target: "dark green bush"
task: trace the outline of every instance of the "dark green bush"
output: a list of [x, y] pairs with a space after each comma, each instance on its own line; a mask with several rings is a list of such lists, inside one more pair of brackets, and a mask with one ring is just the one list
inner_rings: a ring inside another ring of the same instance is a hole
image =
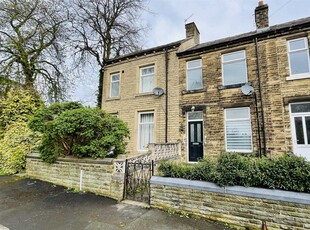
[[194, 180], [200, 180], [212, 182], [222, 186], [231, 186], [235, 185], [267, 188], [303, 192], [310, 192], [310, 162], [305, 161], [305, 159], [301, 157], [286, 155], [275, 158], [256, 158], [252, 156], [243, 156], [233, 153], [223, 153], [216, 159], [205, 159], [197, 164], [193, 165], [165, 162], [160, 164], [159, 170], [163, 176], [170, 177], [175, 177]]
[[216, 168], [216, 174], [219, 175], [215, 181], [218, 185], [223, 186], [227, 185], [230, 186], [237, 185], [250, 186], [256, 183], [257, 168], [255, 164], [255, 158], [244, 156], [238, 154], [232, 153], [227, 153], [220, 155], [217, 161]]
[[310, 192], [310, 163], [306, 161], [301, 157], [292, 156], [288, 155], [284, 155], [281, 157], [273, 159], [265, 158], [257, 162], [260, 173], [258, 179], [261, 187], [272, 188], [276, 188], [285, 190], [289, 190], [305, 192]]
[[43, 133], [42, 143], [39, 148], [43, 160], [47, 162], [52, 163], [56, 160], [58, 156], [65, 156], [70, 155], [78, 157], [83, 157], [104, 158], [108, 153], [113, 152], [115, 156], [124, 153], [126, 144], [125, 138], [129, 137], [129, 131], [125, 123], [119, 119], [108, 114], [98, 109], [90, 108], [85, 108], [81, 105], [77, 103], [67, 103], [63, 104], [54, 104], [47, 108], [40, 109], [33, 117], [30, 122], [30, 126], [33, 130], [38, 131]]
[[206, 181], [213, 182], [218, 179], [217, 176], [218, 174], [216, 173], [215, 162], [211, 160], [202, 160], [202, 161], [197, 163], [196, 165], [193, 165], [190, 178], [187, 179]]
[[163, 172], [165, 172], [165, 176], [175, 178], [193, 179], [191, 177], [192, 173], [191, 172], [193, 167], [191, 165], [185, 164], [179, 164], [171, 162], [162, 162], [159, 167], [159, 170]]

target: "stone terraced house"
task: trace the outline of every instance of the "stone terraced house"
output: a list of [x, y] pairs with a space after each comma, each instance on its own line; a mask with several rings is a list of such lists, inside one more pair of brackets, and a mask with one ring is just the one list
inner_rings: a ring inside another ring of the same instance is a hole
[[104, 76], [102, 108], [108, 112], [121, 118], [128, 124], [131, 134], [127, 150], [130, 155], [147, 152], [148, 143], [181, 143], [183, 162], [194, 162], [200, 158], [215, 155], [225, 151], [257, 154], [271, 156], [288, 152], [303, 156], [310, 160], [310, 66], [309, 53], [310, 31], [310, 17], [277, 25], [269, 26], [268, 13], [268, 5], [260, 1], [255, 10], [255, 18], [257, 30], [248, 33], [204, 43], [200, 43], [198, 29], [194, 23], [185, 24], [187, 38], [183, 40], [126, 55], [109, 61]]

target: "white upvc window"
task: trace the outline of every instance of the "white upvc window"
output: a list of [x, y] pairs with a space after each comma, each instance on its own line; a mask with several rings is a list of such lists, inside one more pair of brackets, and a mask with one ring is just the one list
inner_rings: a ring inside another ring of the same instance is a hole
[[246, 59], [246, 55], [245, 50], [241, 50], [243, 51], [239, 51], [225, 54], [222, 55], [222, 69], [223, 85], [231, 85], [235, 84], [246, 83], [247, 81], [247, 74]]
[[250, 114], [250, 107], [242, 107], [241, 108], [237, 108], [225, 109], [225, 123], [226, 145], [226, 151], [231, 152], [252, 152], [253, 148], [252, 143], [252, 134]]
[[111, 74], [111, 78], [110, 91], [110, 97], [118, 97], [119, 95], [119, 90], [120, 78], [120, 74], [118, 73], [114, 73], [116, 74]]
[[196, 90], [201, 89], [203, 88], [202, 75], [202, 68], [201, 59], [197, 59], [199, 60], [188, 61], [186, 64], [187, 74], [186, 76], [187, 90]]
[[150, 66], [140, 68], [140, 93], [152, 92], [154, 88], [155, 70], [154, 64]]
[[300, 38], [292, 40], [287, 41], [288, 51], [288, 55], [290, 70], [290, 76], [292, 76], [295, 78], [297, 78], [305, 76], [310, 77], [310, 64], [309, 53], [308, 42], [306, 37], [302, 38]]
[[138, 132], [138, 150], [141, 151], [146, 151], [149, 143], [154, 143], [154, 112], [142, 112], [140, 113], [139, 113]]

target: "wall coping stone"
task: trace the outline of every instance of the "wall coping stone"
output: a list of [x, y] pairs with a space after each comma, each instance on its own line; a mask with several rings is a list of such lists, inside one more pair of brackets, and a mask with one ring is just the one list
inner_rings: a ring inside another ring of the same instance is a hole
[[[116, 159], [112, 158], [98, 159], [88, 158], [79, 158], [68, 156], [66, 157], [58, 157], [56, 162], [54, 163], [61, 162], [65, 162], [82, 163], [99, 164], [103, 164], [112, 165], [114, 160]], [[41, 159], [39, 153], [31, 153], [27, 155], [27, 158], [37, 159]]]
[[153, 176], [151, 179], [151, 184], [158, 185], [163, 185], [175, 187], [205, 191], [222, 193], [230, 195], [234, 195], [251, 197], [258, 198], [294, 203], [310, 205], [310, 194], [306, 193], [287, 191], [273, 189], [257, 188], [253, 187], [233, 186], [221, 187], [215, 184], [210, 182], [191, 180], [176, 178]]

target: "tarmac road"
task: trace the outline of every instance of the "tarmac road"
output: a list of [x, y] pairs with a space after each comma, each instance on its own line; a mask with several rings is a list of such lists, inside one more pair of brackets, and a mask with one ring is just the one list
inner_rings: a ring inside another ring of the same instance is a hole
[[72, 229], [77, 230], [81, 229], [90, 230], [104, 229], [105, 230], [127, 230], [131, 229], [138, 230], [168, 230], [172, 229], [185, 230], [223, 230], [228, 228], [221, 224], [210, 222], [200, 219], [189, 218], [178, 215], [174, 215], [155, 209], [148, 209], [124, 203], [119, 203], [114, 200], [93, 194], [87, 193], [79, 193], [67, 190], [66, 188], [37, 180], [30, 179], [13, 176], [0, 176], [0, 230], [8, 229], [13, 230], [50, 230], [68, 230]]

